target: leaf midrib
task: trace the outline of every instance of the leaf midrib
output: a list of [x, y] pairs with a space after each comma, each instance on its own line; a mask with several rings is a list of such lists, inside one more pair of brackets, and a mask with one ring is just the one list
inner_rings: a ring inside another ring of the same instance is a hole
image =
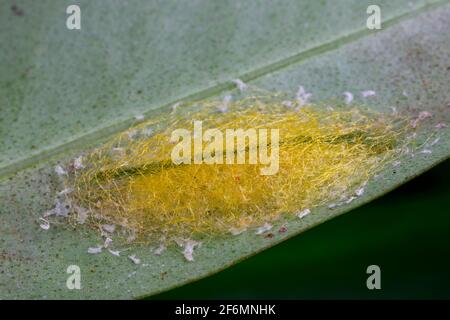
[[[450, 3], [450, 0], [440, 0], [433, 3], [428, 3], [414, 10], [390, 18], [382, 22], [383, 29], [378, 31], [368, 29], [364, 28], [308, 49], [299, 52], [295, 54], [256, 69], [237, 76], [240, 79], [245, 82], [249, 82], [266, 75], [283, 69], [324, 53], [336, 50], [345, 45], [351, 43], [376, 32], [383, 31], [405, 20], [411, 19], [423, 13]], [[118, 132], [125, 130], [134, 124], [136, 120], [133, 118], [129, 118], [81, 135], [68, 142], [62, 144], [50, 146], [35, 154], [17, 160], [0, 167], [0, 180], [27, 168], [56, 157], [71, 149], [78, 150], [94, 144]], [[179, 101], [189, 101], [203, 99], [218, 95], [222, 92], [233, 89], [236, 85], [231, 81], [226, 81], [187, 95], [153, 109], [144, 113], [146, 118], [163, 112], [175, 103]]]

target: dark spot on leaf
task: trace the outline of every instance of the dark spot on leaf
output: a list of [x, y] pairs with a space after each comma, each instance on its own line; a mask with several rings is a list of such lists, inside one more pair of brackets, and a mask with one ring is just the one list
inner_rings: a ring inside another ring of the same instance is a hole
[[22, 16], [24, 15], [24, 11], [21, 9], [16, 5], [12, 5], [11, 8], [12, 11], [14, 15], [18, 16]]
[[265, 235], [266, 236], [264, 237], [269, 239], [274, 237], [274, 234], [272, 233], [267, 233], [269, 234]]
[[284, 226], [279, 229], [279, 233], [284, 233], [288, 230], [287, 227]]

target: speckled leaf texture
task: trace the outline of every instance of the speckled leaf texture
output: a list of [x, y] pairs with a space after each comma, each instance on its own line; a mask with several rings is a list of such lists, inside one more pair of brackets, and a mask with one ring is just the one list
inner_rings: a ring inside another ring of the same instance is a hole
[[[389, 113], [391, 106], [413, 115], [425, 110], [433, 114], [419, 132], [418, 139], [425, 139], [438, 123], [448, 123], [450, 95], [450, 1], [401, 0], [377, 1], [382, 11], [382, 30], [366, 29], [366, 8], [372, 1], [361, 0], [315, 1], [284, 0], [256, 1], [165, 0], [161, 1], [79, 1], [41, 0], [37, 1], [1, 1], [0, 10], [0, 298], [64, 299], [137, 298], [157, 293], [209, 275], [382, 195], [447, 158], [450, 152], [448, 127], [438, 130], [440, 140], [429, 153], [406, 159], [396, 168], [386, 168], [380, 177], [367, 185], [365, 194], [350, 204], [337, 209], [317, 208], [307, 218], [287, 220], [288, 231], [269, 239], [246, 233], [239, 236], [214, 238], [195, 250], [195, 262], [186, 262], [177, 248], [170, 248], [160, 257], [155, 256], [147, 245], [132, 245], [129, 250], [143, 260], [136, 266], [128, 259], [107, 254], [89, 255], [86, 250], [100, 241], [93, 231], [56, 226], [45, 232], [36, 223], [41, 214], [52, 207], [58, 183], [53, 168], [58, 161], [72, 158], [81, 151], [132, 125], [136, 113], [148, 117], [167, 108], [175, 101], [220, 96], [235, 90], [231, 80], [237, 78], [266, 89], [293, 92], [302, 84], [313, 96], [313, 101], [341, 98], [344, 91], [355, 92], [355, 101], [364, 102], [359, 92], [372, 89], [378, 94], [369, 101], [372, 108]], [[66, 7], [76, 2], [82, 11], [81, 31], [66, 29]], [[66, 268], [73, 264], [80, 266], [82, 278], [82, 290], [68, 290]]]

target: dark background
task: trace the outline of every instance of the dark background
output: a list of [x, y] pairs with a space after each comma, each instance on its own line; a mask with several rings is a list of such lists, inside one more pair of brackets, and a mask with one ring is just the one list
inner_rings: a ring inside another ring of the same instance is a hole
[[[280, 244], [215, 275], [167, 292], [151, 297], [151, 299], [236, 299], [244, 298], [265, 299], [313, 299], [317, 298], [332, 299], [364, 298], [362, 299], [393, 298], [450, 298], [450, 202], [449, 193], [450, 161], [448, 160], [426, 173], [379, 199]], [[380, 265], [382, 290], [368, 290], [366, 286], [366, 267], [372, 264]]]

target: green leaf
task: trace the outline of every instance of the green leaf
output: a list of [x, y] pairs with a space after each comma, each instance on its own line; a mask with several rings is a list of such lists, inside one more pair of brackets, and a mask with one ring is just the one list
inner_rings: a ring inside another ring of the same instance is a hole
[[[436, 123], [448, 123], [450, 64], [449, 1], [379, 1], [383, 17], [382, 31], [373, 31], [366, 28], [366, 9], [370, 2], [357, 0], [300, 2], [296, 1], [216, 1], [120, 1], [104, 3], [81, 0], [82, 26], [80, 31], [68, 30], [65, 25], [65, 11], [70, 2], [50, 0], [35, 2], [17, 1], [0, 3], [0, 39], [3, 44], [0, 69], [0, 220], [0, 298], [130, 298], [154, 294], [211, 274], [379, 196], [448, 158], [450, 129], [435, 129]], [[187, 263], [176, 248], [170, 248], [160, 257], [154, 256], [149, 247], [134, 245], [127, 251], [140, 257], [143, 263], [137, 267], [124, 257], [87, 254], [87, 248], [95, 245], [99, 240], [94, 232], [57, 226], [46, 232], [40, 229], [37, 221], [43, 212], [52, 207], [58, 182], [53, 171], [57, 161], [71, 158], [79, 152], [132, 125], [135, 115], [142, 113], [149, 117], [178, 101], [219, 95], [234, 88], [230, 80], [238, 78], [262, 88], [294, 92], [301, 84], [311, 92], [315, 101], [341, 97], [344, 91], [354, 92], [356, 100], [382, 112], [389, 112], [392, 106], [414, 115], [425, 110], [433, 114], [419, 133], [418, 139], [423, 141], [433, 133], [441, 138], [429, 154], [420, 154], [404, 160], [399, 167], [386, 169], [378, 178], [367, 185], [365, 194], [349, 205], [337, 209], [319, 208], [303, 220], [289, 220], [287, 232], [268, 239], [248, 233], [235, 237], [212, 238], [195, 252], [196, 262]], [[68, 265], [79, 265], [82, 277], [82, 290], [67, 290]], [[368, 102], [358, 94], [364, 90], [375, 90], [378, 94]]]

